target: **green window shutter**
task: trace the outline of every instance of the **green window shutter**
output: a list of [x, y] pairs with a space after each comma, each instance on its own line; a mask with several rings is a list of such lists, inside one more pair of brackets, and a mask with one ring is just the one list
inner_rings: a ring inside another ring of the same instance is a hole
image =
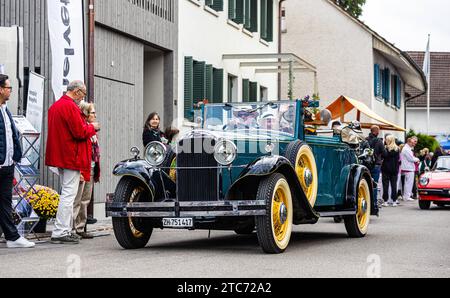
[[261, 18], [260, 16], [261, 22], [261, 37], [262, 39], [266, 39], [267, 37], [267, 1], [269, 0], [261, 0]]
[[251, 0], [250, 11], [251, 15], [250, 20], [250, 26], [249, 30], [252, 32], [257, 32], [258, 30], [258, 0]]
[[399, 110], [402, 106], [402, 87], [402, 82], [399, 76], [396, 76], [396, 87], [397, 99], [396, 105]]
[[185, 57], [184, 81], [184, 118], [188, 119], [192, 119], [193, 115], [193, 58], [191, 57]]
[[381, 88], [380, 83], [380, 68], [378, 64], [375, 64], [374, 67], [374, 86], [375, 96], [377, 97], [381, 95], [380, 92]]
[[228, 0], [228, 17], [231, 21], [232, 20], [236, 19], [236, 0]]
[[217, 11], [223, 11], [223, 0], [214, 0], [213, 3], [212, 8]]
[[214, 68], [213, 71], [213, 103], [223, 103], [223, 87], [224, 73], [223, 69], [218, 69]]
[[205, 99], [206, 99], [210, 102], [212, 102], [213, 98], [213, 69], [212, 65], [209, 65], [209, 64], [205, 66], [205, 85], [206, 83]]
[[273, 31], [274, 19], [273, 0], [261, 0], [261, 38], [269, 42], [273, 42]]
[[194, 104], [196, 104], [204, 99], [205, 99], [206, 93], [206, 63], [204, 62], [199, 62], [195, 61], [194, 63], [193, 70], [193, 100]]
[[257, 91], [258, 93], [258, 83], [256, 82], [250, 82], [249, 94], [250, 102], [258, 102]]
[[386, 72], [386, 99], [385, 97], [386, 103], [389, 103], [391, 99], [391, 76], [390, 71], [387, 67]]
[[242, 91], [242, 102], [249, 102], [250, 100], [250, 83], [248, 79], [243, 79]]
[[271, 42], [273, 41], [273, 33], [274, 17], [273, 4], [273, 0], [268, 0], [267, 5], [267, 15], [268, 13], [267, 20], [267, 37], [266, 41]]
[[238, 24], [243, 24], [244, 22], [244, 0], [235, 0], [235, 18], [231, 20]]
[[251, 28], [251, 14], [250, 5], [251, 1], [249, 0], [244, 0], [244, 28], [249, 29]]
[[212, 0], [205, 0], [205, 5], [212, 8], [213, 4], [214, 1]]

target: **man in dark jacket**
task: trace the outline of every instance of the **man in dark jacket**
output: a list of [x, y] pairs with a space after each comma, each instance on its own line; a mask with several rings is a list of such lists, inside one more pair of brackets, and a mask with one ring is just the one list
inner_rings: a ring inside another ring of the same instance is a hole
[[375, 182], [373, 200], [372, 205], [373, 215], [379, 215], [378, 198], [378, 183], [380, 178], [381, 168], [383, 161], [383, 153], [385, 149], [384, 146], [383, 140], [378, 137], [380, 132], [380, 127], [375, 125], [371, 127], [371, 132], [367, 140], [370, 146], [374, 151], [375, 165], [373, 169], [370, 169], [372, 177]]
[[17, 131], [12, 117], [5, 103], [9, 100], [12, 88], [8, 76], [0, 74], [0, 226], [4, 233], [7, 243], [7, 248], [31, 248], [36, 245], [20, 236], [14, 223], [12, 216], [13, 212], [12, 205], [12, 194], [15, 163], [21, 162], [22, 152]]

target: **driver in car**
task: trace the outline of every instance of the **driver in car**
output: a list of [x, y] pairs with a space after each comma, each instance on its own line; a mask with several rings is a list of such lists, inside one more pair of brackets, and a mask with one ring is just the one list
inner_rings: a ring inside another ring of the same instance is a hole
[[286, 111], [282, 112], [281, 113], [280, 127], [280, 131], [292, 134], [294, 133], [294, 123], [295, 119], [296, 107], [292, 105], [290, 105]]
[[259, 126], [257, 120], [259, 113], [254, 111], [238, 110], [234, 111], [233, 110], [233, 114], [234, 118], [230, 120], [225, 129], [231, 130], [232, 129], [245, 129], [258, 128]]

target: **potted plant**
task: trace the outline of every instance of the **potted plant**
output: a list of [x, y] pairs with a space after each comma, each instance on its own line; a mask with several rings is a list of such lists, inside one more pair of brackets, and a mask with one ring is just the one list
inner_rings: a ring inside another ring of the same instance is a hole
[[26, 193], [25, 197], [33, 209], [40, 218], [40, 221], [34, 230], [37, 233], [45, 233], [47, 221], [56, 217], [57, 212], [59, 203], [59, 194], [54, 190], [48, 187], [43, 186], [39, 185], [36, 185]]

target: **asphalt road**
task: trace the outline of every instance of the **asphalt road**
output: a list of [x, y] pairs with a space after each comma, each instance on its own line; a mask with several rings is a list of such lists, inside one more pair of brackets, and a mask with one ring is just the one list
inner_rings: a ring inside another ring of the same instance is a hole
[[65, 246], [43, 243], [30, 250], [7, 250], [4, 243], [0, 243], [0, 278], [9, 277], [179, 277], [191, 278], [230, 277], [236, 278], [291, 277], [431, 277], [450, 277], [450, 208], [433, 207], [431, 211], [420, 211], [416, 203], [404, 203], [400, 208], [384, 208], [381, 217], [372, 219], [369, 234], [365, 239], [351, 239], [347, 237], [344, 224], [336, 224], [330, 219], [323, 219], [315, 226], [296, 226], [288, 250], [283, 255], [265, 255], [259, 247], [256, 235], [246, 236], [239, 236], [231, 232], [222, 232], [212, 231], [210, 240], [207, 231], [155, 231], [147, 248], [135, 251], [125, 251], [120, 248], [113, 235], [87, 240], [76, 246]]

